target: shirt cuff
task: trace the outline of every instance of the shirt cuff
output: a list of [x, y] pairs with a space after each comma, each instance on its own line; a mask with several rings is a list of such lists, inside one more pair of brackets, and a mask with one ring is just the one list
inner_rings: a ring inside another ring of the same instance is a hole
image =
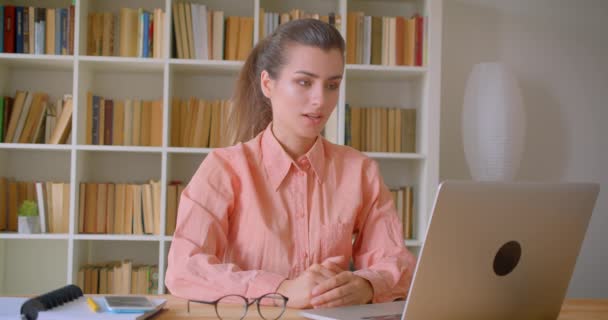
[[388, 289], [384, 279], [377, 272], [367, 269], [363, 269], [359, 270], [355, 270], [354, 274], [367, 280], [371, 283], [373, 291], [373, 298], [371, 302], [373, 303], [386, 302], [386, 294], [383, 295], [382, 293], [386, 293]]
[[251, 282], [250, 282], [245, 295], [249, 298], [257, 298], [263, 295], [276, 292], [281, 283], [287, 278], [275, 273], [261, 271]]

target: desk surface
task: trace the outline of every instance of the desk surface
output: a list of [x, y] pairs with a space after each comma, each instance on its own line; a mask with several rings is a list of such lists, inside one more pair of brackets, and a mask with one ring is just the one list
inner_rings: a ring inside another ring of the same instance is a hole
[[[558, 320], [608, 320], [608, 299], [567, 299], [563, 306]], [[194, 314], [189, 315], [186, 311], [186, 300], [181, 299], [170, 295], [165, 295], [164, 298], [168, 299], [167, 308], [169, 309], [164, 311], [153, 319], [161, 320], [176, 319], [198, 319], [202, 320], [207, 319], [217, 319], [213, 307], [204, 305], [197, 305], [196, 310], [192, 310]], [[298, 315], [298, 310], [292, 309], [288, 309], [281, 319], [287, 320], [306, 319]], [[259, 319], [256, 308], [250, 309], [245, 319]]]

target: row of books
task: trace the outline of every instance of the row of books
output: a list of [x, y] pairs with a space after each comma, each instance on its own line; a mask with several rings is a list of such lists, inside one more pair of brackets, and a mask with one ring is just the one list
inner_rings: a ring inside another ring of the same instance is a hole
[[345, 144], [362, 151], [379, 152], [406, 152], [411, 153], [416, 152], [416, 109], [373, 107], [356, 107], [346, 104], [346, 111], [345, 136]]
[[188, 99], [173, 98], [171, 104], [171, 145], [175, 147], [208, 147], [213, 148], [226, 146], [224, 139], [222, 139], [222, 128], [225, 128], [230, 110], [230, 104], [229, 100], [214, 100], [210, 101], [192, 97]]
[[397, 65], [414, 66], [422, 66], [424, 57], [424, 30], [425, 18], [417, 14], [409, 18], [400, 16], [396, 17], [365, 16], [361, 11], [348, 12], [347, 21], [347, 45], [346, 60], [348, 64], [368, 64], [393, 66]]
[[253, 17], [225, 16], [223, 11], [215, 11], [202, 4], [186, 2], [177, 2], [172, 4], [173, 24], [175, 56], [181, 59], [245, 60], [253, 45]]
[[55, 102], [49, 102], [49, 95], [43, 92], [33, 92], [18, 90], [14, 97], [0, 97], [0, 142], [15, 143], [42, 143], [59, 144], [64, 143], [69, 139], [71, 131], [71, 120], [73, 108], [71, 95], [67, 94]]
[[70, 184], [58, 182], [39, 182], [19, 181], [4, 177], [0, 177], [0, 231], [16, 232], [18, 228], [17, 218], [19, 209], [26, 200], [32, 201], [36, 203], [42, 233], [68, 233], [70, 192]]
[[162, 146], [162, 129], [163, 117], [162, 100], [153, 100], [155, 101], [134, 99], [118, 100], [107, 98], [87, 92], [87, 99], [86, 128], [86, 143], [92, 145], [114, 145], [137, 146]]
[[173, 181], [168, 184], [167, 191], [166, 206], [167, 204], [166, 226], [165, 235], [173, 235], [176, 226], [177, 212], [178, 207], [181, 195], [185, 187], [180, 181]]
[[79, 198], [79, 208], [78, 233], [118, 234], [160, 234], [160, 195], [161, 189], [159, 181], [151, 180], [146, 184], [104, 183], [80, 183]]
[[80, 267], [77, 276], [77, 285], [81, 288], [85, 294], [156, 294], [158, 289], [158, 265], [152, 265], [134, 264], [129, 260], [112, 262], [95, 264], [88, 264]]
[[66, 8], [43, 8], [31, 6], [26, 6], [0, 5], [0, 52], [9, 53], [73, 55], [74, 51], [75, 7], [72, 5]]
[[279, 13], [266, 11], [264, 8], [260, 8], [260, 13], [259, 38], [262, 39], [271, 34], [277, 29], [279, 25], [294, 20], [311, 18], [326, 22], [333, 26], [339, 31], [341, 27], [341, 17], [333, 12], [331, 12], [327, 15], [321, 15], [317, 13], [310, 13], [300, 9], [293, 9], [288, 12]]
[[414, 207], [413, 186], [405, 186], [398, 188], [392, 189], [390, 190], [393, 197], [394, 204], [400, 221], [402, 222], [403, 238], [406, 239], [414, 239], [413, 230], [413, 215]]
[[[117, 22], [113, 12], [89, 12], [87, 23], [87, 54], [94, 56], [115, 56], [114, 37], [116, 32], [119, 36], [119, 50], [118, 55], [124, 57], [142, 57], [161, 58], [165, 41], [164, 42], [165, 15], [164, 11], [159, 8], [150, 11], [140, 8], [120, 8], [119, 15], [119, 21]], [[115, 29], [119, 29], [117, 33]]]

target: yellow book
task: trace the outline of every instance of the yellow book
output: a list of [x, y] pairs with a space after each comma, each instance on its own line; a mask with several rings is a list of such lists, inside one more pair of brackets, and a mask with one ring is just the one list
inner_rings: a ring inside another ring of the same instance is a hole
[[115, 203], [114, 211], [115, 215], [114, 217], [114, 221], [113, 234], [124, 234], [125, 207], [126, 189], [126, 184], [118, 183], [115, 187], [115, 200], [114, 205]]
[[2, 204], [0, 207], [0, 231], [4, 231], [7, 229], [8, 215], [8, 206], [6, 205], [8, 200], [7, 198], [8, 194], [8, 180], [4, 177], [0, 177], [0, 204]]
[[187, 42], [189, 54], [189, 58], [191, 59], [195, 59], [196, 58], [194, 41], [194, 33], [192, 19], [192, 4], [188, 2], [182, 4], [184, 4], [184, 9], [186, 25]]
[[46, 8], [46, 22], [45, 27], [46, 33], [45, 37], [46, 41], [45, 49], [45, 53], [55, 55], [55, 37], [56, 33], [55, 26], [55, 21], [56, 13], [55, 15], [56, 8]]
[[133, 146], [138, 146], [142, 145], [141, 142], [142, 108], [142, 100], [134, 100], [132, 106], [132, 132], [131, 137]]
[[79, 186], [79, 201], [78, 228], [77, 233], [81, 234], [85, 232], [85, 219], [86, 197], [86, 183], [80, 183]]
[[182, 36], [180, 16], [178, 3], [174, 2], [172, 4], [173, 28], [175, 36], [175, 45], [177, 50], [177, 57], [175, 58], [183, 59], [184, 57], [183, 49], [182, 44]]
[[120, 8], [120, 18], [119, 45], [119, 52], [120, 56], [125, 57], [137, 57], [137, 46], [138, 36], [137, 36], [139, 24], [138, 13], [138, 9], [126, 8]]
[[177, 209], [177, 184], [171, 184], [167, 186], [166, 210], [167, 214], [166, 219], [166, 224], [165, 222], [166, 227], [165, 234], [169, 236], [172, 236], [175, 230], [176, 223]]
[[211, 108], [206, 101], [200, 99], [196, 105], [196, 110], [193, 114], [192, 117], [194, 121], [193, 136], [193, 140], [192, 147], [207, 147], [204, 140], [205, 136], [203, 129], [205, 125], [204, 120], [205, 122], [204, 116], [207, 108]]
[[388, 127], [386, 131], [387, 133], [387, 148], [386, 152], [396, 152], [395, 147], [395, 140], [396, 136], [395, 125], [395, 113], [396, 109], [394, 108], [389, 108], [387, 109], [388, 115], [387, 119], [388, 121]]
[[140, 235], [144, 233], [143, 217], [142, 202], [142, 185], [133, 185], [133, 217], [132, 215], [133, 221], [133, 234]]
[[156, 100], [151, 102], [150, 127], [150, 141], [149, 146], [155, 146], [159, 147], [162, 145], [163, 129], [163, 115], [162, 100]]
[[23, 129], [18, 140], [19, 143], [28, 143], [33, 141], [35, 132], [40, 121], [42, 115], [45, 111], [45, 103], [48, 97], [45, 93], [38, 92], [33, 94], [33, 96], [27, 117], [24, 123]]
[[239, 36], [240, 17], [236, 16], [230, 16], [226, 18], [226, 25], [224, 59], [227, 60], [237, 60]]
[[111, 12], [103, 12], [101, 14], [103, 26], [102, 37], [102, 56], [114, 56], [114, 44], [113, 46], [114, 40], [114, 20], [113, 16]]
[[154, 228], [154, 235], [161, 235], [160, 227], [161, 213], [160, 201], [161, 195], [161, 186], [160, 181], [150, 181], [152, 189], [152, 204], [153, 208]]
[[181, 43], [183, 56], [181, 57], [184, 59], [189, 59], [193, 58], [190, 53], [188, 42], [189, 36], [188, 36], [186, 16], [185, 8], [185, 4], [182, 2], [178, 3], [179, 15], [178, 19], [180, 27], [181, 35]]
[[71, 124], [73, 109], [73, 105], [72, 100], [70, 97], [65, 103], [54, 130], [49, 141], [50, 144], [54, 144], [65, 143], [68, 136], [71, 130]]
[[153, 234], [155, 229], [154, 224], [154, 218], [152, 194], [152, 187], [150, 183], [142, 185], [142, 205], [143, 221], [144, 219], [143, 226], [143, 234]]
[[152, 101], [143, 101], [142, 106], [141, 112], [140, 133], [140, 146], [150, 146], [151, 139], [151, 123]]
[[125, 109], [124, 100], [114, 100], [113, 121], [113, 132], [112, 130], [113, 138], [112, 136], [113, 145], [124, 145], [124, 141]]
[[124, 223], [123, 234], [133, 234], [133, 218], [134, 202], [133, 198], [136, 185], [128, 184], [125, 189], [125, 210]]
[[239, 17], [239, 37], [237, 49], [237, 55], [236, 59], [242, 61], [246, 60], [247, 57], [252, 48], [253, 44], [253, 33], [254, 21], [253, 17]]
[[85, 211], [84, 233], [97, 233], [97, 226], [96, 228], [97, 221], [97, 194], [98, 184], [94, 183], [87, 183], [85, 189], [85, 198], [86, 198], [84, 211]]
[[174, 97], [171, 101], [171, 122], [170, 126], [171, 137], [171, 141], [170, 145], [174, 147], [178, 147], [182, 146], [181, 141], [181, 109], [179, 103], [180, 103], [179, 99]]
[[106, 233], [106, 225], [107, 207], [108, 185], [107, 183], [99, 183], [97, 187], [97, 205], [96, 228], [95, 232], [101, 234]]
[[105, 234], [114, 234], [114, 222], [116, 213], [115, 209], [116, 193], [115, 195], [116, 188], [115, 184], [109, 183], [107, 186], [107, 194], [106, 217], [106, 221]]

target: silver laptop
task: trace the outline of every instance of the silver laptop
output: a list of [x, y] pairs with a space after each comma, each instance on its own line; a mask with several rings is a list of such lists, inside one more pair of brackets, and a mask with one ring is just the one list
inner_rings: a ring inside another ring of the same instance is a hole
[[311, 310], [304, 310], [299, 314], [310, 319], [422, 320], [465, 319], [470, 320], [485, 319], [556, 319], [560, 311], [599, 190], [598, 184], [559, 183], [551, 184], [528, 183], [456, 182], [447, 181], [439, 186], [426, 239], [422, 248], [407, 301]]

